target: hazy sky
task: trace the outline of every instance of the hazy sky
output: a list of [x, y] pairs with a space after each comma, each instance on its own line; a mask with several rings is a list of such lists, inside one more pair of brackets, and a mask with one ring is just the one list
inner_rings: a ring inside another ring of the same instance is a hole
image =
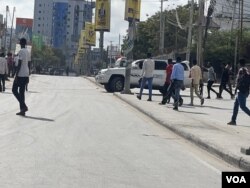
[[[104, 46], [106, 46], [111, 43], [109, 42], [113, 40], [113, 45], [118, 45], [119, 41], [119, 34], [122, 36], [126, 35], [126, 31], [128, 27], [128, 22], [124, 20], [125, 0], [111, 0], [111, 28], [110, 32], [105, 32], [104, 37]], [[14, 7], [16, 7], [15, 17], [29, 18], [33, 18], [34, 2], [34, 0], [0, 0], [0, 14], [6, 15], [5, 10], [6, 5], [8, 5], [10, 9], [11, 15]], [[141, 21], [145, 21], [147, 18], [147, 16], [151, 16], [155, 14], [156, 12], [160, 11], [160, 0], [142, 0], [141, 7]], [[164, 9], [169, 9], [174, 7], [177, 5], [182, 5], [187, 4], [188, 0], [169, 0], [164, 2]], [[97, 32], [97, 40], [98, 40], [99, 39], [99, 35]], [[8, 21], [9, 23], [10, 25], [10, 21]], [[98, 45], [98, 41], [97, 41], [97, 45]], [[94, 22], [94, 17], [93, 20]]]

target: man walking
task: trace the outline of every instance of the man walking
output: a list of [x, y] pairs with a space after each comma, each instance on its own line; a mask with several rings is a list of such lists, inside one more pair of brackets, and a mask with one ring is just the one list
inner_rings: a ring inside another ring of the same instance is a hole
[[236, 88], [237, 91], [238, 89], [238, 94], [236, 98], [234, 103], [233, 114], [231, 118], [231, 121], [227, 124], [230, 125], [236, 125], [236, 121], [238, 113], [239, 107], [249, 116], [250, 116], [250, 112], [249, 108], [247, 108], [246, 104], [246, 100], [249, 94], [250, 84], [250, 76], [248, 70], [245, 66], [245, 59], [241, 59], [240, 62], [240, 67], [241, 67], [238, 72], [236, 83], [237, 83]]
[[1, 53], [0, 56], [0, 92], [4, 92], [5, 90], [5, 80], [6, 76], [8, 73], [8, 69], [7, 60], [3, 57], [5, 56], [4, 53]]
[[152, 101], [152, 89], [153, 73], [155, 68], [155, 64], [154, 60], [151, 59], [152, 57], [151, 53], [147, 53], [147, 59], [144, 60], [142, 70], [142, 79], [141, 83], [140, 92], [137, 96], [138, 99], [141, 100], [143, 90], [146, 83], [147, 81], [148, 85], [149, 93], [149, 97], [147, 101]]
[[221, 77], [221, 81], [219, 89], [219, 93], [217, 98], [220, 99], [222, 99], [222, 94], [223, 90], [227, 91], [230, 95], [232, 100], [233, 98], [234, 100], [234, 96], [230, 87], [229, 90], [226, 86], [228, 85], [230, 80], [229, 81], [230, 77], [230, 71], [231, 65], [229, 62], [225, 67], [224, 69]]
[[30, 55], [28, 51], [25, 47], [26, 47], [26, 40], [25, 38], [21, 38], [20, 41], [21, 50], [19, 51], [18, 56], [19, 57], [17, 70], [16, 73], [13, 84], [12, 91], [14, 95], [18, 101], [20, 106], [20, 112], [16, 113], [16, 115], [20, 115], [24, 116], [26, 111], [28, 111], [28, 108], [25, 103], [25, 86], [28, 84], [29, 80], [29, 69]]
[[7, 59], [8, 69], [8, 77], [13, 77], [13, 60], [12, 53], [9, 52], [7, 55]]
[[[172, 59], [168, 59], [168, 64], [166, 68], [166, 79], [163, 90], [163, 96], [162, 101], [158, 104], [163, 105], [170, 102], [171, 95], [172, 97], [174, 93], [174, 87], [172, 86], [174, 86], [171, 82], [171, 76], [173, 68], [173, 64]], [[179, 106], [181, 106], [183, 102], [183, 100], [180, 95], [179, 100]]]
[[214, 83], [215, 81], [216, 83], [216, 78], [213, 66], [212, 65], [209, 61], [208, 63], [208, 67], [206, 68], [205, 66], [204, 68], [207, 72], [208, 70], [208, 77], [207, 86], [207, 90], [208, 94], [207, 99], [210, 99], [211, 98], [210, 93], [210, 91], [213, 91], [216, 95], [217, 96], [220, 94], [216, 92], [212, 87]]
[[200, 100], [201, 101], [201, 105], [205, 104], [204, 103], [204, 98], [199, 94], [198, 89], [200, 82], [202, 78], [202, 74], [201, 69], [197, 64], [197, 62], [195, 59], [193, 62], [193, 66], [190, 71], [191, 79], [192, 79], [191, 83], [190, 92], [191, 101], [190, 105], [193, 106], [193, 100], [194, 98], [193, 93], [195, 90], [195, 93]]
[[176, 63], [173, 67], [173, 70], [171, 75], [171, 79], [174, 85], [174, 87], [173, 85], [175, 93], [174, 95], [175, 103], [174, 101], [174, 106], [173, 110], [178, 110], [180, 94], [180, 91], [184, 84], [183, 82], [184, 80], [184, 68], [182, 64], [181, 63], [181, 59], [182, 58], [178, 57], [177, 56]]

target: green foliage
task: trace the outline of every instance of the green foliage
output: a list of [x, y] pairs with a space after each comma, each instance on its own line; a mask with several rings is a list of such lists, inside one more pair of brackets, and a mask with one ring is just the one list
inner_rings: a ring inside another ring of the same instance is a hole
[[[206, 45], [204, 57], [205, 61], [208, 61], [213, 62], [214, 65], [217, 70], [220, 69], [222, 63], [223, 64], [229, 63], [233, 64], [234, 62], [235, 51], [236, 39], [237, 31], [232, 32], [228, 31], [212, 31], [212, 33], [208, 35], [208, 39]], [[244, 30], [243, 34], [242, 43], [238, 48], [239, 52], [239, 58], [243, 57], [249, 60], [250, 56], [250, 31], [248, 30]]]
[[[218, 73], [221, 69], [221, 64], [229, 62], [233, 64], [235, 55], [236, 37], [239, 33], [237, 30], [233, 31], [221, 31], [214, 29], [209, 29], [209, 31], [204, 51], [204, 61], [207, 62], [208, 61], [213, 62]], [[182, 54], [186, 51], [188, 30], [186, 26], [188, 25], [189, 19], [189, 5], [176, 7], [179, 17], [180, 22], [185, 29], [183, 30], [175, 25], [170, 23], [171, 22], [176, 24], [176, 11], [174, 10], [164, 11], [165, 22], [164, 45], [164, 53], [168, 54], [171, 52]], [[143, 22], [138, 23], [137, 26], [136, 39], [134, 44], [133, 55], [133, 59], [138, 59], [145, 58], [148, 51], [149, 51], [155, 56], [159, 55], [160, 17], [160, 12], [157, 13]], [[239, 53], [239, 58], [243, 57], [249, 61], [250, 59], [250, 30], [244, 29], [242, 37], [242, 42], [238, 49]], [[195, 42], [192, 48], [191, 55], [192, 59], [196, 59], [197, 41], [197, 27], [193, 27], [193, 35], [192, 37]], [[198, 7], [196, 3], [194, 9], [194, 23], [197, 23], [198, 13]], [[126, 41], [126, 38], [123, 40]]]
[[65, 55], [64, 55], [62, 50], [49, 47], [43, 45], [42, 50], [39, 50], [35, 48], [32, 49], [32, 59], [36, 60], [41, 66], [48, 67], [48, 66], [59, 67], [65, 66], [66, 62], [65, 61]]
[[[165, 53], [169, 53], [174, 51], [177, 52], [183, 51], [187, 44], [187, 38], [186, 40], [187, 32], [186, 25], [188, 24], [189, 14], [189, 6], [188, 5], [182, 6], [177, 7], [177, 11], [179, 16], [180, 23], [184, 28], [183, 30], [178, 28], [176, 19], [176, 10], [163, 11], [163, 15], [166, 19], [165, 20], [164, 45], [164, 49]], [[159, 34], [160, 26], [160, 12], [157, 13], [143, 22], [138, 23], [137, 26], [136, 39], [134, 45], [133, 54], [135, 59], [145, 58], [147, 52], [151, 52], [155, 56], [159, 54], [159, 48], [160, 32]], [[169, 22], [176, 23], [176, 25], [169, 24]], [[124, 43], [126, 40], [124, 38]]]

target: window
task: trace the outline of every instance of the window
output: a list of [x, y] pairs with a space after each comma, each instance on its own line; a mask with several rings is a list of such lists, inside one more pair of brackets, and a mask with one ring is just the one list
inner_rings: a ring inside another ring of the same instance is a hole
[[144, 60], [141, 60], [136, 63], [138, 65], [139, 69], [142, 69], [142, 67]]
[[185, 71], [189, 70], [188, 69], [187, 65], [185, 63], [181, 63], [183, 66]]
[[155, 60], [155, 70], [165, 70], [167, 65], [168, 64], [164, 61]]

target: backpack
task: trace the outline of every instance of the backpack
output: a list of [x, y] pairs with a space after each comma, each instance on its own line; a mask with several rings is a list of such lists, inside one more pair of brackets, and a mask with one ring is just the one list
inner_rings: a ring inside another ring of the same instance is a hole
[[239, 77], [237, 83], [237, 88], [240, 92], [245, 93], [249, 93], [250, 85], [250, 76], [246, 70], [244, 69], [242, 69], [241, 75]]

